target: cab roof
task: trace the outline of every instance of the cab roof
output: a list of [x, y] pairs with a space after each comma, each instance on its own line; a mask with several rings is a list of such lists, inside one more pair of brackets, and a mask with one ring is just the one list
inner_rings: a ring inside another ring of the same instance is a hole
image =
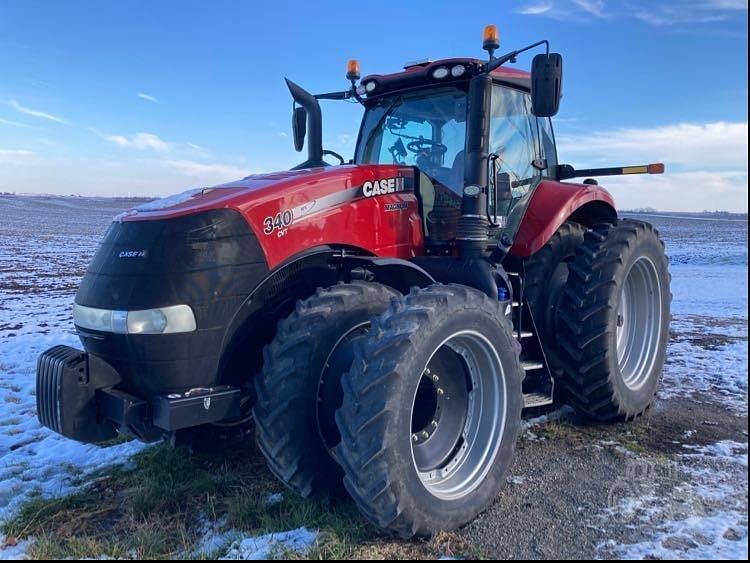
[[[379, 93], [415, 87], [427, 84], [446, 84], [464, 81], [475, 74], [486, 61], [473, 58], [451, 58], [434, 61], [421, 61], [409, 64], [402, 71], [390, 74], [374, 74], [366, 76], [359, 83], [366, 86], [368, 82], [375, 81], [377, 86], [368, 96], [369, 98], [376, 97]], [[498, 81], [526, 90], [530, 90], [531, 86], [530, 72], [504, 66], [501, 66], [491, 72], [491, 76]], [[449, 74], [446, 78], [440, 79], [433, 78], [432, 74], [438, 67], [446, 67], [450, 69], [458, 65], [464, 65], [468, 71], [456, 79]]]

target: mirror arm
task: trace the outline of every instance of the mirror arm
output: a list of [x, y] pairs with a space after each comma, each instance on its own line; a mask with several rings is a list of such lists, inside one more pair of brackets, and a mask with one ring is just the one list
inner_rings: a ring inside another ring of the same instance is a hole
[[545, 39], [518, 50], [513, 51], [492, 60], [484, 65], [483, 66], [481, 72], [490, 72], [510, 61], [511, 62], [515, 60], [519, 54], [520, 54], [535, 48], [541, 45], [545, 45], [547, 54], [549, 54], [549, 42]]
[[345, 100], [351, 98], [352, 96], [351, 90], [347, 90], [345, 91], [333, 92], [317, 94], [314, 97], [319, 100]]
[[314, 97], [319, 100], [336, 100], [334, 101], [348, 100], [353, 98], [360, 103], [364, 104], [364, 99], [357, 93], [355, 84], [349, 89], [344, 91], [316, 94]]

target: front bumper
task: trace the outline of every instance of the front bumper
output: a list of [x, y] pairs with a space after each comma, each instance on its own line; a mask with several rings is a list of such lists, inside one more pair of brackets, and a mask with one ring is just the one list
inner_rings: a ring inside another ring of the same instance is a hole
[[149, 398], [138, 397], [120, 388], [123, 379], [112, 366], [97, 356], [66, 346], [55, 346], [40, 355], [37, 366], [36, 396], [38, 417], [41, 424], [62, 435], [81, 442], [96, 443], [113, 439], [120, 433], [132, 436], [146, 442], [155, 441], [172, 432], [185, 428], [237, 418], [240, 414], [240, 404], [243, 391], [237, 387], [219, 386], [204, 388], [191, 388]]

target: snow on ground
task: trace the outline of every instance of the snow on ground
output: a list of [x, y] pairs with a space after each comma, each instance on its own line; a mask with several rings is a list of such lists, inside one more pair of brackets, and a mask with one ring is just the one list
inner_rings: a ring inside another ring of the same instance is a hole
[[46, 496], [56, 496], [70, 492], [82, 476], [105, 466], [127, 460], [130, 456], [144, 447], [139, 442], [130, 442], [106, 448], [81, 444], [65, 438], [40, 426], [36, 417], [35, 390], [35, 357], [45, 349], [59, 343], [77, 345], [76, 339], [71, 334], [53, 334], [0, 338], [0, 430], [0, 519], [8, 515], [31, 494], [38, 492]]
[[191, 554], [193, 558], [216, 558], [220, 560], [253, 560], [268, 559], [274, 557], [282, 557], [285, 553], [293, 551], [303, 554], [313, 547], [318, 538], [318, 533], [303, 527], [293, 530], [266, 534], [258, 536], [250, 536], [234, 529], [227, 529], [223, 521], [216, 522], [204, 521], [200, 539]]
[[681, 218], [641, 217], [646, 220], [653, 220], [665, 239], [672, 277], [672, 338], [669, 346], [663, 384], [659, 394], [660, 398], [689, 397], [698, 392], [718, 397], [738, 414], [747, 414], [748, 394], [748, 238], [747, 221], [705, 221]]
[[[70, 307], [78, 282], [111, 218], [129, 205], [124, 201], [71, 198], [0, 198], [0, 431], [0, 518], [7, 516], [34, 491], [47, 495], [65, 494], [74, 488], [86, 473], [126, 459], [143, 446], [133, 442], [106, 448], [76, 444], [39, 427], [35, 414], [35, 364], [38, 353], [55, 344], [78, 345], [72, 327]], [[666, 239], [673, 277], [673, 333], [660, 398], [689, 397], [698, 392], [716, 398], [738, 415], [747, 415], [748, 332], [747, 327], [747, 222], [711, 222], [653, 217]], [[688, 449], [669, 465], [668, 479], [655, 479], [654, 491], [621, 491], [605, 517], [626, 519], [642, 533], [638, 543], [602, 545], [602, 552], [624, 557], [694, 557], [741, 556], [747, 554], [747, 444], [721, 443]], [[317, 535], [305, 528], [253, 538], [227, 532], [215, 525], [204, 532], [203, 553], [216, 552], [230, 558], [263, 557], [283, 549], [309, 550]], [[1, 550], [1, 558], [23, 555], [27, 542]], [[526, 424], [527, 433], [544, 419]]]
[[689, 397], [698, 392], [721, 398], [723, 403], [739, 414], [747, 414], [748, 400], [748, 354], [747, 321], [729, 319], [687, 318], [676, 315], [672, 325], [673, 336], [668, 349], [667, 361], [663, 376], [663, 383], [659, 392], [659, 398]]
[[[36, 358], [44, 350], [57, 344], [80, 346], [72, 327], [71, 307], [75, 290], [86, 265], [110, 219], [124, 203], [111, 200], [94, 201], [88, 209], [80, 200], [1, 198], [0, 215], [4, 219], [0, 229], [0, 520], [7, 516], [31, 494], [38, 493], [48, 496], [64, 494], [72, 490], [83, 475], [126, 459], [144, 446], [134, 442], [103, 448], [75, 443], [41, 427], [36, 418], [35, 380]], [[79, 222], [72, 220], [77, 210], [85, 212]]]
[[274, 556], [281, 557], [287, 552], [292, 551], [304, 553], [314, 546], [318, 536], [315, 532], [303, 527], [290, 531], [272, 533], [254, 537], [249, 537], [233, 542], [224, 555], [217, 559], [224, 560], [259, 560], [268, 559]]
[[2, 534], [0, 534], [0, 559], [5, 560], [22, 560], [27, 558], [26, 555], [27, 551], [34, 541], [31, 538], [16, 542], [15, 539], [11, 544], [6, 545], [7, 538]]
[[[693, 453], [679, 456], [677, 461], [659, 467], [640, 460], [632, 463], [640, 465], [630, 473], [650, 474], [652, 485], [643, 490], [633, 490], [633, 496], [618, 496], [636, 481], [621, 483], [621, 489], [613, 488], [613, 495], [618, 495], [617, 501], [603, 516], [611, 525], [613, 520], [643, 536], [642, 540], [627, 544], [620, 544], [610, 541], [599, 547], [606, 556], [627, 559], [746, 559], [748, 551], [747, 478], [747, 444], [725, 441], [704, 447], [688, 447]], [[645, 487], [640, 480], [640, 488]]]
[[[748, 416], [748, 329], [747, 222], [704, 222], [675, 218], [653, 219], [666, 240], [672, 276], [672, 335], [659, 398], [663, 400], [680, 397], [718, 402], [738, 416]], [[609, 542], [599, 547], [603, 556], [630, 559], [746, 559], [748, 552], [747, 474], [748, 444], [730, 441], [704, 445], [683, 444], [685, 453], [670, 461], [659, 463], [636, 457], [627, 459], [626, 478], [613, 487], [610, 507], [599, 516], [610, 525], [622, 525], [631, 528], [640, 539], [632, 543]], [[687, 443], [694, 437], [694, 429], [686, 429], [683, 438]], [[642, 477], [628, 480], [628, 474]], [[644, 491], [642, 483], [652, 483]]]

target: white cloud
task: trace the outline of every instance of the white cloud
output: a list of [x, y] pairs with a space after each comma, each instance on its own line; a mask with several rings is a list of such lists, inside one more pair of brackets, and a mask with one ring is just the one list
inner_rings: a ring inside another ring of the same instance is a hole
[[60, 123], [69, 123], [66, 119], [58, 116], [41, 111], [29, 108], [22, 105], [15, 100], [11, 99], [7, 103], [17, 111], [26, 115], [27, 115]]
[[619, 209], [635, 209], [649, 207], [664, 211], [719, 211], [748, 212], [748, 176], [746, 172], [732, 171], [695, 171], [676, 173], [670, 173], [668, 169], [666, 174], [657, 176], [645, 175], [599, 178], [600, 183], [614, 196]]
[[25, 157], [33, 156], [35, 152], [25, 149], [4, 149], [0, 148], [0, 158]]
[[748, 10], [748, 0], [704, 0], [702, 3], [707, 5], [712, 8], [728, 10]]
[[30, 125], [2, 118], [0, 118], [0, 124], [2, 124], [16, 127], [21, 128], [27, 128], [31, 127]]
[[714, 210], [747, 211], [748, 183], [748, 122], [713, 122], [709, 123], [683, 123], [651, 128], [625, 128], [581, 134], [558, 135], [560, 160], [581, 168], [644, 164], [663, 161], [667, 167], [664, 175], [641, 175], [599, 178], [600, 183], [612, 192], [621, 208], [651, 207], [671, 211], [691, 211]]
[[545, 1], [539, 1], [526, 4], [516, 11], [520, 14], [532, 16], [541, 16], [563, 21], [569, 21], [584, 22], [593, 19], [604, 19], [610, 17], [610, 13], [604, 0], [547, 0]]
[[573, 3], [588, 14], [598, 18], [603, 18], [607, 16], [605, 10], [606, 6], [604, 0], [573, 0]]
[[737, 17], [739, 13], [748, 9], [748, 0], [670, 0], [662, 2], [646, 2], [642, 0], [636, 0], [612, 7], [604, 0], [539, 0], [522, 6], [516, 13], [532, 16], [541, 16], [559, 20], [582, 22], [618, 17], [634, 18], [656, 27], [679, 26], [718, 23]]
[[651, 25], [659, 27], [718, 23], [737, 17], [739, 13], [748, 9], [748, 0], [672, 0], [668, 2], [643, 4], [630, 6], [633, 16], [638, 19]]
[[517, 13], [525, 15], [540, 15], [548, 12], [552, 10], [553, 6], [552, 2], [542, 2], [534, 4], [529, 4], [519, 9]]
[[561, 155], [568, 155], [577, 164], [585, 165], [593, 160], [596, 164], [613, 161], [617, 164], [624, 159], [638, 161], [637, 164], [662, 160], [669, 166], [675, 165], [690, 169], [747, 168], [748, 122], [713, 122], [703, 124], [683, 123], [651, 128], [626, 128], [572, 135], [559, 135], [558, 145]]
[[137, 95], [141, 99], [155, 103], [157, 103], [160, 101], [155, 97], [150, 95], [142, 92], [138, 92]]
[[221, 163], [202, 163], [190, 161], [132, 158], [118, 160], [94, 158], [77, 158], [31, 154], [8, 153], [7, 157], [0, 151], [0, 192], [71, 194], [107, 196], [118, 196], [133, 195], [149, 197], [161, 196], [180, 192], [190, 187], [209, 186], [237, 179], [260, 171], [249, 167], [239, 167]]
[[161, 165], [173, 170], [182, 175], [207, 184], [230, 181], [244, 177], [251, 173], [247, 168], [238, 167], [233, 165], [221, 163], [206, 163], [183, 159], [181, 160], [164, 160], [160, 161]]
[[337, 135], [337, 141], [339, 146], [348, 147], [354, 145], [355, 138], [353, 135], [346, 133], [341, 133]]
[[170, 144], [159, 138], [156, 134], [141, 132], [128, 136], [124, 135], [104, 134], [92, 129], [92, 131], [104, 139], [117, 145], [123, 148], [138, 150], [152, 150], [162, 152], [170, 151]]

